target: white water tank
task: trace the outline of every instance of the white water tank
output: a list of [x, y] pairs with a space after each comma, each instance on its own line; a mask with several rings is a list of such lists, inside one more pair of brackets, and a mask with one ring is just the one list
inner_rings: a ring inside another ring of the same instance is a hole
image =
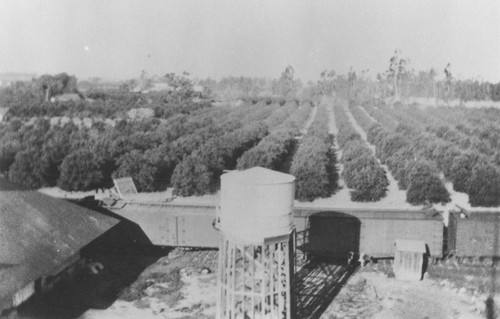
[[220, 227], [221, 231], [237, 240], [248, 243], [261, 243], [267, 238], [289, 234], [292, 229], [292, 214], [295, 189], [294, 176], [259, 167], [256, 167], [242, 171], [234, 171], [221, 175]]

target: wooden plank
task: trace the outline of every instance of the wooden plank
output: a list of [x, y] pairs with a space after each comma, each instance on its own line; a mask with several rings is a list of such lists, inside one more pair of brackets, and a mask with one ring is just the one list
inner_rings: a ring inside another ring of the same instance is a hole
[[278, 261], [278, 279], [277, 277], [278, 285], [278, 312], [280, 312], [285, 309], [285, 303], [282, 295], [284, 291], [284, 288], [281, 281], [282, 276], [286, 276], [284, 267], [285, 267], [284, 263], [285, 263], [283, 251], [284, 247], [284, 243], [278, 243], [278, 248], [279, 246], [277, 259]]
[[247, 272], [245, 268], [246, 264], [246, 253], [247, 255], [246, 248], [246, 247], [243, 243], [242, 248], [242, 263], [243, 263], [241, 268], [242, 270], [242, 286], [241, 284], [242, 290], [242, 296], [243, 294], [242, 303], [242, 310], [241, 308], [242, 314], [242, 318], [246, 317], [245, 316], [245, 296], [246, 292], [245, 283], [246, 274]]
[[[255, 316], [255, 293], [256, 295], [255, 286], [255, 260], [252, 260], [251, 267], [250, 275], [251, 277], [251, 305], [250, 318], [254, 318]], [[256, 246], [252, 245], [252, 255], [255, 259], [255, 247]]]
[[236, 255], [237, 245], [235, 242], [231, 242], [232, 250], [231, 248], [231, 253], [232, 259], [231, 257], [232, 273], [230, 291], [231, 296], [230, 307], [231, 311], [230, 318], [236, 318], [235, 310], [236, 312], [235, 303], [235, 296], [236, 274]]
[[270, 245], [271, 249], [270, 256], [270, 264], [271, 262], [270, 273], [271, 277], [270, 278], [271, 293], [271, 299], [270, 297], [272, 316], [273, 314], [273, 318], [278, 318], [278, 314], [279, 315], [276, 311], [277, 310], [275, 306], [275, 299], [277, 287], [275, 277], [277, 269], [276, 270], [274, 269], [276, 260], [276, 244], [274, 243]]
[[262, 269], [262, 274], [263, 282], [262, 280], [263, 290], [263, 309], [264, 307], [263, 315], [266, 315], [268, 310], [268, 301], [267, 297], [269, 290], [268, 282], [269, 278], [268, 279], [269, 274], [268, 270], [269, 266], [269, 261], [268, 257], [269, 251], [267, 247], [267, 246], [262, 245], [263, 255], [263, 260], [264, 266]]

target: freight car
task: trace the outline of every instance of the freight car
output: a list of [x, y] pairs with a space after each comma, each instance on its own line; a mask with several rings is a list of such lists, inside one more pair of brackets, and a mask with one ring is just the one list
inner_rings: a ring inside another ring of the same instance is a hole
[[410, 210], [376, 209], [367, 210], [355, 209], [348, 209], [306, 208], [296, 207], [294, 213], [294, 222], [297, 233], [299, 250], [302, 244], [306, 250], [324, 255], [342, 257], [346, 256], [351, 252], [376, 258], [390, 257], [394, 255], [394, 244], [397, 239], [420, 240], [426, 243], [430, 257], [441, 257], [443, 252], [443, 219], [439, 212], [432, 210]]
[[[390, 209], [368, 210], [317, 208], [295, 207], [293, 218], [297, 235], [297, 248], [305, 250], [309, 250], [316, 253], [345, 258], [350, 252], [366, 254], [377, 258], [393, 256], [395, 239], [412, 239], [424, 241], [428, 246], [431, 257], [441, 257], [443, 250], [443, 220], [440, 213], [433, 210], [396, 210]], [[111, 208], [114, 212], [138, 224], [155, 245], [212, 248], [217, 248], [219, 244], [219, 235], [212, 225], [216, 215], [216, 207], [212, 205], [183, 205], [168, 203], [155, 203], [125, 202]]]
[[154, 245], [163, 246], [195, 247], [204, 248], [217, 248], [219, 244], [219, 235], [212, 225], [212, 223], [216, 216], [216, 206], [212, 205], [183, 205], [167, 203], [149, 202], [125, 202], [112, 205], [111, 210], [121, 216], [139, 225]]
[[469, 212], [463, 210], [459, 212], [451, 212], [449, 216], [449, 221], [447, 235], [447, 241], [446, 254], [466, 259], [473, 258], [491, 258], [500, 256], [500, 249], [499, 245], [500, 235], [500, 213], [491, 211], [483, 212], [479, 211]]

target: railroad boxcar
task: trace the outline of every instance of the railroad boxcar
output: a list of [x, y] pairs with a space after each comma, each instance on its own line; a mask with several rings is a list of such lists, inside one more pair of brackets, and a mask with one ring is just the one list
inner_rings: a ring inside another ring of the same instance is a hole
[[[432, 210], [404, 210], [382, 209], [363, 210], [349, 209], [309, 208], [300, 206], [294, 208], [293, 219], [296, 230], [299, 248], [308, 248], [317, 253], [327, 255], [342, 257], [347, 257], [349, 252], [362, 253], [376, 258], [393, 256], [395, 239], [423, 240], [428, 246], [431, 256], [436, 257], [442, 256], [443, 246], [443, 220], [440, 213]], [[112, 209], [118, 214], [138, 224], [155, 245], [218, 248], [219, 236], [212, 223], [216, 217], [216, 207], [212, 205], [183, 205], [168, 203], [148, 203], [130, 202], [119, 209]]]
[[[432, 257], [441, 257], [443, 252], [443, 219], [441, 213], [434, 210], [410, 210], [376, 209], [365, 210], [357, 209], [324, 209], [295, 207], [294, 222], [299, 240], [302, 233], [309, 237], [309, 245], [321, 245], [317, 247], [307, 247], [322, 253], [340, 257], [347, 256], [349, 251], [370, 256], [375, 258], [394, 257], [394, 246], [396, 239], [419, 240], [424, 241]], [[303, 241], [308, 242], [307, 238]]]
[[447, 233], [448, 242], [447, 253], [451, 253], [460, 257], [495, 257], [500, 256], [499, 237], [500, 239], [500, 212], [478, 212], [453, 212], [449, 214], [448, 235]]
[[154, 245], [163, 246], [197, 247], [204, 248], [219, 248], [219, 235], [212, 225], [216, 215], [216, 207], [212, 205], [186, 205], [154, 202], [150, 203], [144, 202], [129, 202], [118, 208], [112, 208], [112, 211], [125, 218], [139, 225]]

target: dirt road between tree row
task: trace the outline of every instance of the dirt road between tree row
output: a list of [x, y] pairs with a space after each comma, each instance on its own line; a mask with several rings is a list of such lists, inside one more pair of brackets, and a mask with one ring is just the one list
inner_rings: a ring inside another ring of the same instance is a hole
[[[378, 158], [376, 158], [380, 165], [385, 170], [386, 174], [389, 184], [387, 191], [387, 197], [391, 197], [391, 196], [395, 198], [395, 200], [401, 198], [406, 198], [406, 193], [404, 190], [400, 190], [398, 186], [397, 182], [390, 171], [387, 165], [383, 165]], [[353, 115], [345, 103], [344, 108], [346, 113], [354, 128], [359, 133], [361, 137], [365, 142], [367, 146], [372, 152], [375, 157], [376, 152], [376, 148], [374, 144], [369, 143], [367, 137], [367, 133], [363, 129], [357, 122]]]

